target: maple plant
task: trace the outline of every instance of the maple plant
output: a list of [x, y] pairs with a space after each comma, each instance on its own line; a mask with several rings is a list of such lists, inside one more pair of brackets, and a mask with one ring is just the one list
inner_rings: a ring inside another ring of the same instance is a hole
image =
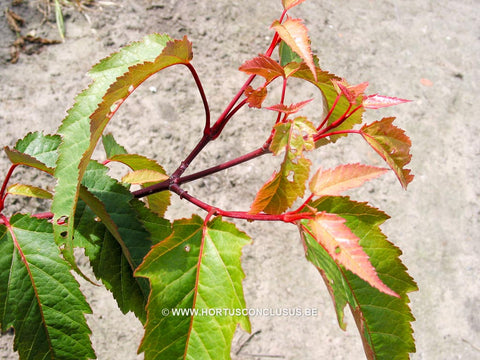
[[[55, 134], [29, 133], [12, 147], [4, 147], [11, 164], [0, 191], [0, 319], [2, 332], [14, 327], [15, 334], [14, 347], [21, 359], [86, 359], [95, 358], [85, 317], [91, 310], [72, 272], [93, 282], [100, 281], [111, 291], [122, 312], [133, 312], [144, 325], [145, 333], [138, 351], [145, 352], [145, 359], [229, 359], [232, 339], [237, 326], [250, 332], [250, 324], [242, 287], [244, 275], [241, 265], [242, 249], [251, 239], [226, 218], [287, 223], [298, 228], [306, 259], [318, 269], [332, 298], [340, 327], [344, 329], [344, 311], [347, 304], [353, 313], [368, 359], [407, 359], [415, 349], [412, 333], [408, 293], [418, 288], [399, 258], [401, 251], [386, 239], [379, 227], [389, 216], [364, 202], [356, 202], [341, 193], [392, 170], [404, 188], [414, 179], [406, 167], [410, 160], [410, 139], [393, 122], [393, 116], [364, 125], [362, 117], [365, 111], [400, 104], [407, 100], [366, 93], [367, 83], [352, 86], [344, 79], [323, 70], [311, 50], [307, 29], [301, 19], [288, 17], [287, 11], [305, 0], [282, 0], [283, 12], [271, 26], [275, 35], [265, 52], [243, 63], [239, 69], [249, 77], [215, 121], [211, 120], [208, 102], [192, 60], [192, 46], [187, 38], [173, 40], [168, 35], [152, 34], [101, 61], [89, 71], [94, 82], [79, 95]], [[141, 155], [129, 153], [104, 129], [121, 105], [146, 79], [174, 64], [186, 67], [197, 85], [205, 110], [204, 129], [198, 144], [170, 175], [154, 160]], [[261, 156], [273, 156], [283, 159], [280, 166], [258, 191], [249, 209], [220, 209], [185, 191], [183, 185]], [[205, 146], [217, 138], [239, 110], [246, 105], [272, 115], [272, 129], [267, 139], [258, 139], [258, 148], [237, 158], [188, 175], [186, 171]], [[359, 164], [344, 164], [325, 170], [310, 160], [308, 154], [338, 141], [345, 141], [346, 136], [361, 136], [385, 162], [388, 168]], [[318, 116], [313, 120], [300, 115], [309, 98], [292, 105], [284, 101], [290, 79], [306, 81], [318, 88]], [[45, 172], [56, 179], [54, 191], [26, 184], [8, 184], [15, 169], [21, 165]], [[29, 196], [52, 200], [50, 213], [8, 214], [8, 197]], [[164, 217], [172, 194], [197, 206], [202, 214], [171, 221]], [[83, 248], [97, 280], [88, 279], [76, 265], [74, 248]], [[121, 181], [108, 176], [108, 163], [123, 163], [128, 170]], [[271, 106], [263, 106], [272, 86], [281, 86], [280, 99], [269, 99]], [[101, 140], [106, 151], [103, 159], [92, 159], [94, 149]], [[252, 88], [254, 78], [263, 79], [258, 87]], [[139, 190], [131, 191], [131, 184], [140, 185]], [[211, 309], [229, 309], [226, 314]], [[175, 314], [174, 309], [191, 310]]]

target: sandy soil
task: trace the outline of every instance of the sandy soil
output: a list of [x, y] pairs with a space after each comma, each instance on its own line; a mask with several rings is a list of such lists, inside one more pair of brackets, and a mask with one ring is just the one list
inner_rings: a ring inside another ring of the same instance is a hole
[[[479, 190], [475, 183], [480, 176], [479, 107], [477, 98], [480, 80], [480, 25], [478, 18], [480, 4], [477, 0], [439, 1], [309, 0], [292, 12], [295, 16], [304, 17], [322, 66], [354, 83], [369, 80], [369, 92], [413, 99], [412, 103], [368, 115], [371, 120], [397, 114], [398, 125], [406, 129], [413, 143], [411, 168], [417, 177], [405, 193], [391, 175], [351, 194], [358, 200], [367, 200], [393, 217], [383, 228], [389, 238], [404, 251], [403, 259], [421, 290], [411, 295], [417, 351], [411, 359], [480, 359], [480, 295]], [[246, 76], [236, 70], [241, 63], [265, 49], [272, 34], [268, 28], [281, 9], [279, 0], [210, 1], [164, 0], [119, 0], [114, 2], [99, 1], [90, 10], [80, 13], [72, 7], [65, 10], [67, 35], [65, 43], [22, 52], [17, 64], [9, 64], [10, 45], [15, 39], [2, 13], [0, 24], [0, 124], [3, 146], [10, 145], [30, 131], [54, 132], [74, 98], [89, 82], [85, 74], [94, 63], [120, 47], [149, 33], [164, 32], [178, 38], [186, 34], [194, 43], [194, 62], [204, 83], [214, 114], [219, 114]], [[269, 356], [284, 359], [365, 359], [352, 317], [347, 318], [349, 326], [346, 334], [338, 328], [331, 301], [318, 273], [304, 258], [296, 230], [288, 226], [238, 223], [255, 241], [244, 251], [245, 289], [248, 308], [298, 307], [318, 309], [317, 317], [252, 317], [253, 332], [260, 331], [241, 349], [249, 335], [239, 331], [233, 343], [233, 358], [238, 359], [263, 359]], [[170, 69], [150, 80], [131, 97], [109, 125], [109, 129], [127, 149], [155, 158], [171, 172], [198, 140], [202, 125], [203, 110], [192, 81], [182, 69]], [[99, 359], [137, 359], [136, 350], [143, 330], [135, 317], [119, 313], [108, 292], [82, 284], [95, 313], [87, 318], [93, 332], [92, 340]], [[187, 189], [206, 201], [225, 208], [247, 209], [259, 186], [270, 176], [275, 164], [265, 158], [191, 184]], [[271, 125], [271, 118], [263, 112], [242, 111], [220, 139], [207, 149], [192, 166], [196, 170], [236, 157], [258, 146]], [[351, 137], [318, 154], [316, 159], [326, 167], [347, 161], [379, 162], [371, 150], [360, 141]], [[2, 12], [8, 5], [27, 21], [21, 33], [35, 32], [38, 37], [58, 38], [52, 13], [46, 20], [38, 10], [40, 0], [24, 0], [22, 5], [12, 7], [10, 0], [0, 0]], [[12, 334], [0, 336], [0, 359], [17, 359], [11, 351]], [[31, 211], [46, 208], [46, 203], [17, 201], [9, 205], [15, 211]], [[312, 88], [293, 88], [288, 98], [296, 102], [317, 95]], [[168, 215], [172, 218], [199, 211], [177, 200]], [[18, 173], [16, 178], [37, 183], [46, 180], [42, 175], [29, 171]], [[1, 156], [0, 173], [5, 173], [8, 166], [7, 157]], [[318, 109], [310, 108], [313, 117]]]

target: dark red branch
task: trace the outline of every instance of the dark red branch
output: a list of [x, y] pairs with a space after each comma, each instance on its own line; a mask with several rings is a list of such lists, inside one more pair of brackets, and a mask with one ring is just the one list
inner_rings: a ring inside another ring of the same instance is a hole
[[[216, 166], [212, 167], [190, 175], [182, 177], [176, 179], [175, 183], [179, 185], [193, 181], [199, 179], [240, 164], [258, 157], [263, 155], [269, 153], [269, 150], [262, 147], [249, 153]], [[133, 194], [136, 198], [140, 198], [146, 196], [159, 192], [164, 191], [169, 189], [170, 185], [174, 183], [173, 179], [171, 178], [162, 182], [133, 192]]]
[[350, 112], [349, 112], [352, 106], [352, 104], [350, 104], [345, 113], [338, 119], [321, 131], [320, 133], [324, 133], [339, 126], [357, 111], [363, 107], [363, 105], [358, 106]]
[[216, 208], [198, 199], [191, 195], [176, 184], [170, 185], [170, 190], [180, 196], [180, 198], [186, 200], [200, 208], [206, 211], [211, 215], [242, 219], [252, 221], [279, 221], [291, 223], [304, 219], [311, 219], [314, 215], [313, 213], [305, 212], [289, 212], [281, 214], [267, 214], [261, 213], [257, 214], [253, 214], [243, 211], [228, 211]]
[[348, 134], [352, 134], [350, 133], [357, 134], [363, 134], [363, 132], [359, 130], [340, 130], [338, 131], [334, 131], [334, 132], [318, 134], [314, 136], [314, 140], [315, 142], [323, 138], [324, 138], [335, 135]]
[[204, 132], [209, 134], [210, 130], [210, 111], [208, 101], [205, 93], [200, 79], [194, 67], [191, 63], [186, 63], [188, 64], [185, 64], [190, 71], [194, 79], [201, 96], [205, 111], [205, 127]]

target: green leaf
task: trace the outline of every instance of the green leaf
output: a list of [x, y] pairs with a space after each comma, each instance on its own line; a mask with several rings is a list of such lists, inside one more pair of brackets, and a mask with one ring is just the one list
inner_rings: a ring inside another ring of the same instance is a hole
[[396, 298], [385, 294], [374, 288], [356, 275], [337, 264], [323, 247], [307, 231], [302, 231], [302, 236], [305, 243], [307, 259], [315, 265], [323, 277], [334, 303], [340, 327], [345, 330], [344, 315], [344, 307], [348, 304], [351, 309], [364, 344], [364, 348], [368, 359], [408, 359], [411, 352], [416, 352], [410, 323], [415, 320], [408, 305], [409, 301], [408, 293], [417, 290], [416, 285], [399, 258], [401, 251], [387, 240], [379, 227], [388, 217], [382, 212], [365, 204], [352, 201], [347, 197], [325, 197], [311, 204], [317, 210], [339, 215], [346, 220], [345, 224], [360, 240], [360, 245], [369, 257], [371, 263], [375, 268], [379, 277], [387, 286], [398, 294], [401, 298]]
[[58, 248], [53, 240], [52, 226], [48, 221], [17, 214], [10, 219], [10, 230], [4, 225], [0, 225], [0, 320], [3, 332], [13, 325], [15, 332], [14, 349], [19, 352], [21, 359], [90, 359], [95, 357], [89, 338], [90, 331], [83, 315], [92, 312], [79, 289], [79, 285], [70, 272], [70, 268], [60, 256]]
[[[64, 256], [70, 263], [74, 264], [72, 240], [74, 215], [80, 189], [80, 182], [85, 172], [91, 156], [104, 128], [117, 108], [133, 90], [137, 86], [149, 76], [167, 66], [179, 61], [172, 58], [170, 49], [175, 45], [167, 46], [171, 38], [166, 35], [153, 34], [144, 38], [141, 42], [134, 43], [123, 48], [118, 52], [104, 59], [88, 73], [95, 80], [87, 89], [77, 96], [75, 103], [57, 131], [62, 137], [62, 143], [59, 147], [59, 155], [55, 172], [57, 182], [52, 208], [54, 215], [54, 230], [57, 242], [63, 242], [65, 246]], [[66, 219], [67, 227], [58, 225], [58, 219]], [[59, 235], [67, 231], [67, 235], [64, 239]], [[126, 79], [134, 81], [127, 84], [123, 83]], [[168, 49], [163, 56], [164, 49]]]
[[314, 147], [313, 140], [313, 136], [316, 132], [314, 125], [304, 117], [297, 117], [295, 119], [275, 125], [275, 130], [270, 149], [276, 156], [283, 150], [287, 148], [295, 153], [295, 155], [300, 156], [304, 150], [312, 150]]
[[82, 198], [96, 213], [121, 245], [125, 255], [133, 270], [143, 261], [143, 257], [147, 254], [151, 246], [149, 235], [138, 218], [137, 212], [132, 208], [131, 203], [134, 199], [130, 191], [114, 179], [107, 175], [108, 168], [96, 162], [91, 161], [84, 176], [82, 183], [94, 197], [99, 200], [104, 207], [104, 211], [100, 208], [98, 203], [90, 197]]
[[368, 125], [364, 125], [360, 130], [363, 137], [376, 152], [383, 158], [396, 174], [402, 186], [406, 189], [408, 184], [413, 180], [414, 176], [410, 173], [410, 169], [403, 168], [410, 162], [411, 158], [410, 150], [411, 142], [409, 138], [403, 130], [393, 125], [394, 117], [386, 118]]
[[117, 143], [112, 134], [107, 134], [102, 136], [102, 142], [106, 153], [107, 159], [111, 159], [113, 156], [121, 154], [127, 154], [127, 150], [122, 146]]
[[95, 274], [113, 294], [122, 312], [133, 311], [143, 323], [146, 319], [145, 307], [150, 289], [146, 279], [134, 278], [133, 271], [140, 263], [151, 248], [152, 243], [157, 243], [170, 235], [171, 231], [169, 221], [160, 218], [147, 209], [141, 201], [134, 199], [130, 192], [118, 182], [107, 175], [107, 168], [93, 161], [85, 174], [80, 194], [80, 198], [75, 217], [75, 246], [85, 248], [85, 253], [89, 258]]
[[[147, 277], [150, 281], [152, 289], [147, 309], [148, 313], [145, 336], [139, 349], [149, 359], [230, 359], [231, 342], [237, 324], [250, 332], [250, 324], [247, 316], [242, 314], [245, 304], [242, 286], [243, 274], [240, 261], [242, 247], [250, 242], [248, 236], [236, 229], [233, 224], [225, 222], [220, 218], [216, 218], [206, 225], [201, 218], [195, 216], [190, 219], [176, 220], [173, 225], [173, 234], [168, 238], [155, 245], [136, 272], [136, 276]], [[233, 314], [217, 314], [216, 309], [229, 309]], [[174, 311], [184, 311], [182, 315], [174, 315]], [[193, 311], [189, 314], [184, 312]]]
[[34, 186], [21, 184], [13, 184], [7, 188], [7, 193], [14, 195], [18, 195], [23, 196], [40, 198], [45, 199], [51, 199], [54, 197], [53, 196], [50, 192], [40, 188]]
[[56, 161], [58, 157], [57, 149], [62, 140], [59, 135], [44, 135], [40, 132], [28, 133], [23, 139], [18, 140], [14, 148], [5, 147], [4, 149], [12, 164], [24, 165], [36, 168], [49, 174], [53, 174]]
[[285, 41], [282, 40], [279, 45], [279, 47], [280, 65], [284, 67], [288, 64], [292, 63], [292, 62], [300, 64], [303, 60], [302, 59], [297, 53], [293, 51], [291, 47], [287, 45]]
[[54, 168], [58, 157], [57, 150], [61, 142], [61, 137], [57, 135], [45, 135], [40, 132], [28, 133], [23, 139], [16, 141], [15, 150], [30, 155], [50, 168]]
[[[155, 161], [140, 155], [132, 154], [118, 154], [109, 158], [110, 161], [114, 161], [122, 163], [126, 165], [135, 171], [140, 170], [151, 170], [161, 174], [166, 174], [166, 173], [162, 166]], [[170, 203], [171, 194], [168, 190], [150, 195], [146, 198], [150, 209], [160, 216], [163, 217]], [[142, 187], [146, 187], [155, 184], [146, 182]]]

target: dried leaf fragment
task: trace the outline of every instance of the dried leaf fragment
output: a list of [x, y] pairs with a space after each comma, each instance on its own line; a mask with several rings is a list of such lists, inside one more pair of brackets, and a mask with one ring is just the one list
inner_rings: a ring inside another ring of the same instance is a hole
[[7, 22], [11, 30], [17, 33], [20, 33], [21, 31], [20, 27], [24, 25], [25, 22], [23, 18], [11, 10], [7, 8], [5, 11], [5, 15], [7, 19]]

